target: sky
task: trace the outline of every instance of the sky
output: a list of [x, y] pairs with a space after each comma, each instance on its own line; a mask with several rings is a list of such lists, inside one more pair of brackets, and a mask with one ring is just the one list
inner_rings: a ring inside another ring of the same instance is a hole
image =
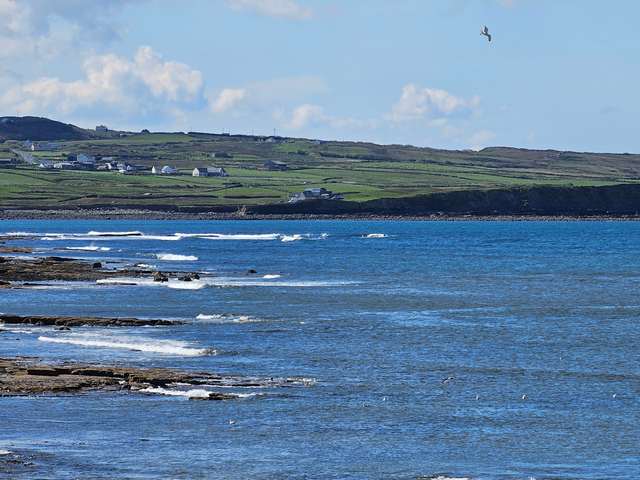
[[[640, 2], [629, 0], [343, 0], [0, 0], [0, 115], [39, 115], [89, 128], [99, 124], [129, 130], [223, 132], [364, 141], [455, 149], [477, 149], [495, 145], [529, 148], [640, 153], [637, 114], [640, 110], [640, 62], [636, 61], [640, 45], [636, 19], [640, 17]], [[493, 36], [491, 44], [479, 31], [486, 24]]]

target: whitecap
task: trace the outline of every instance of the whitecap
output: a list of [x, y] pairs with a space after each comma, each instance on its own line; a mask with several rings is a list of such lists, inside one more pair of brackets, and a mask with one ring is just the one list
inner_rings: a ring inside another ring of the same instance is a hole
[[180, 356], [196, 356], [215, 355], [216, 351], [211, 349], [195, 348], [188, 346], [187, 342], [168, 340], [159, 340], [147, 338], [90, 334], [72, 334], [68, 335], [55, 337], [45, 336], [39, 336], [38, 340], [44, 342], [75, 345], [86, 347], [121, 349], [151, 353]]
[[124, 231], [106, 232], [94, 231], [90, 231], [86, 234], [89, 236], [97, 236], [101, 237], [108, 236], [116, 237], [135, 236], [140, 236], [145, 235], [139, 231]]
[[302, 240], [302, 235], [298, 234], [295, 234], [291, 235], [284, 235], [281, 237], [281, 241], [284, 242], [291, 242], [295, 241]]
[[0, 456], [5, 456], [14, 453], [8, 450], [0, 449]]
[[199, 257], [190, 255], [182, 255], [166, 253], [161, 253], [155, 255], [157, 259], [164, 261], [197, 261]]
[[205, 322], [216, 323], [249, 323], [260, 322], [261, 320], [251, 316], [243, 315], [235, 316], [237, 315], [214, 314], [210, 315], [202, 314], [198, 314], [196, 317], [197, 320]]
[[267, 279], [274, 279], [281, 278], [281, 275], [277, 274], [267, 274], [262, 277], [262, 278]]
[[303, 288], [310, 287], [331, 287], [357, 284], [359, 282], [349, 281], [299, 281], [257, 278], [253, 279], [245, 277], [202, 277], [198, 280], [187, 282], [171, 279], [167, 282], [156, 282], [151, 278], [118, 277], [116, 278], [100, 279], [96, 281], [97, 284], [108, 285], [163, 287], [178, 289], [199, 289], [207, 287], [299, 287]]
[[208, 233], [197, 233], [193, 234], [179, 233], [174, 234], [183, 238], [200, 238], [210, 240], [234, 240], [257, 241], [265, 241], [276, 240], [279, 238], [279, 234], [275, 233], [259, 234], [230, 234]]
[[90, 245], [90, 246], [67, 247], [65, 247], [65, 250], [80, 251], [95, 251], [106, 252], [111, 250], [111, 248], [107, 247], [101, 247], [95, 246]]
[[149, 387], [139, 390], [137, 392], [174, 396], [180, 396], [188, 398], [201, 399], [208, 399], [211, 392], [207, 390], [201, 389], [193, 389], [185, 391], [178, 390], [174, 390], [158, 387]]
[[382, 233], [371, 233], [366, 235], [362, 238], [374, 239], [385, 238], [387, 238], [387, 235]]

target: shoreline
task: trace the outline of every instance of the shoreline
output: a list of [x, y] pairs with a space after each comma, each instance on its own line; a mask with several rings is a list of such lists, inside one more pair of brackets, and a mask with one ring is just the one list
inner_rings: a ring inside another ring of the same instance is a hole
[[571, 215], [497, 214], [493, 215], [461, 214], [399, 215], [367, 214], [250, 214], [240, 215], [236, 213], [206, 212], [193, 213], [176, 211], [164, 211], [137, 209], [91, 209], [69, 210], [0, 210], [0, 221], [19, 220], [191, 220], [208, 221], [213, 220], [236, 221], [287, 220], [302, 221], [306, 220], [327, 221], [426, 221], [439, 222], [446, 221], [450, 222], [459, 221], [489, 221], [562, 222], [585, 221], [589, 222], [602, 221], [640, 221], [640, 215], [614, 215], [610, 214], [592, 215]]

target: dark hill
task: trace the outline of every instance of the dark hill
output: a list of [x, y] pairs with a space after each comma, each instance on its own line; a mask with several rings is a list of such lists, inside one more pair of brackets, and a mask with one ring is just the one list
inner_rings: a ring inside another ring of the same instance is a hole
[[0, 140], [26, 140], [41, 141], [64, 140], [86, 140], [96, 138], [95, 134], [88, 130], [82, 129], [73, 125], [39, 117], [0, 117]]

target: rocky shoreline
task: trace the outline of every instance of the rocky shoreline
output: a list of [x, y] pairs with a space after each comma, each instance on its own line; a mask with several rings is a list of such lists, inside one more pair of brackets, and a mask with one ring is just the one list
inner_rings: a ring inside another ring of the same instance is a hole
[[218, 212], [212, 211], [195, 212], [147, 210], [139, 209], [101, 209], [56, 210], [0, 210], [0, 220], [200, 220], [204, 221], [213, 220], [239, 221], [276, 220], [321, 220], [344, 221], [477, 221], [632, 221], [640, 221], [640, 215], [618, 214], [576, 215], [505, 214], [484, 215], [474, 214], [449, 214], [443, 213], [419, 215], [395, 215], [356, 213], [348, 214], [321, 214], [313, 213], [267, 214], [249, 213], [241, 215], [235, 212]]
[[[125, 277], [130, 278], [151, 278], [157, 282], [166, 282], [172, 279], [176, 279], [188, 282], [199, 278], [199, 272], [164, 272], [133, 268], [109, 269], [101, 262], [88, 262], [72, 258], [62, 257], [21, 258], [6, 256], [0, 256], [0, 288], [10, 288], [15, 287], [22, 288], [40, 286], [31, 282], [64, 281], [89, 281], [94, 282], [111, 278]], [[17, 285], [13, 282], [26, 282]]]
[[64, 316], [22, 316], [16, 315], [0, 314], [0, 332], [2, 332], [2, 325], [28, 325], [41, 326], [64, 327], [96, 326], [97, 327], [127, 327], [150, 326], [168, 326], [185, 324], [184, 322], [169, 320], [126, 318], [84, 317]]
[[33, 358], [0, 358], [0, 396], [16, 396], [50, 394], [75, 394], [88, 391], [133, 392], [144, 394], [152, 394], [159, 393], [158, 389], [167, 389], [165, 394], [181, 394], [189, 399], [208, 400], [233, 400], [241, 397], [233, 394], [206, 390], [200, 388], [195, 391], [177, 389], [178, 384], [181, 388], [202, 387], [274, 388], [305, 384], [302, 379], [292, 378], [246, 378], [234, 376], [225, 376], [204, 372], [187, 372], [164, 368], [146, 368], [94, 365], [75, 363], [51, 364], [43, 363]]

